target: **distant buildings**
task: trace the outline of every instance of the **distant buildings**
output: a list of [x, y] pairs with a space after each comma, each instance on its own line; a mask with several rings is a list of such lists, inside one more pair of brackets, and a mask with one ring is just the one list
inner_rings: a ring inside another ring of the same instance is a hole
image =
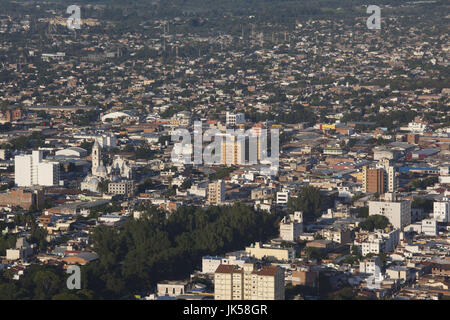
[[427, 236], [437, 236], [438, 234], [438, 228], [437, 221], [433, 219], [425, 219], [421, 221], [422, 223], [422, 233], [423, 233]]
[[214, 275], [214, 292], [215, 300], [284, 300], [285, 296], [284, 277], [284, 270], [276, 266], [267, 266], [257, 270], [253, 264], [246, 263], [242, 268], [232, 265], [220, 265], [217, 269]]
[[417, 118], [413, 121], [409, 123], [407, 127], [402, 127], [399, 129], [406, 131], [417, 133], [423, 133], [428, 131], [429, 130], [428, 125], [416, 117]]
[[359, 240], [361, 235], [357, 235], [357, 239], [355, 239], [355, 245], [361, 246], [361, 251], [363, 256], [366, 256], [368, 254], [375, 254], [377, 255], [382, 252], [392, 252], [398, 244], [400, 239], [400, 229], [395, 229], [393, 230], [378, 230], [366, 234], [362, 232], [364, 239], [360, 242]]
[[24, 239], [26, 238], [18, 238], [16, 242], [16, 244], [15, 248], [9, 249], [6, 250], [6, 259], [9, 260], [17, 260], [21, 259], [26, 258], [32, 254], [33, 252], [33, 247]]
[[101, 148], [113, 148], [117, 146], [117, 137], [113, 134], [77, 134], [73, 136], [76, 139], [91, 140], [97, 141]]
[[158, 296], [164, 296], [175, 297], [180, 295], [184, 295], [186, 293], [187, 283], [188, 282], [182, 281], [162, 281], [157, 284], [157, 292]]
[[336, 227], [332, 227], [326, 228], [321, 231], [321, 234], [324, 239], [340, 244], [345, 244], [351, 242], [351, 235], [352, 233], [350, 229], [343, 227]]
[[28, 211], [33, 205], [37, 208], [44, 204], [44, 195], [42, 190], [24, 190], [21, 189], [17, 190], [13, 190], [7, 193], [0, 193], [0, 206], [13, 206], [11, 207], [17, 206], [22, 208]]
[[340, 146], [336, 145], [329, 145], [323, 149], [323, 154], [328, 155], [342, 155], [346, 152]]
[[307, 270], [293, 270], [291, 279], [292, 285], [296, 286], [297, 285], [301, 285], [311, 287], [317, 287], [319, 283], [319, 271], [314, 270], [310, 270], [310, 268], [304, 268]]
[[42, 161], [43, 157], [43, 151], [33, 151], [31, 155], [20, 155], [15, 157], [15, 183], [20, 187], [43, 186], [55, 186], [59, 184], [59, 163], [55, 162], [46, 162]]
[[21, 108], [17, 108], [11, 107], [13, 108], [8, 108], [5, 110], [0, 112], [0, 123], [4, 123], [11, 122], [19, 120], [21, 120], [23, 115]]
[[137, 117], [130, 112], [126, 111], [115, 111], [117, 112], [112, 112], [102, 116], [101, 118], [102, 122], [106, 122], [110, 121], [121, 120], [123, 119], [128, 121], [137, 120], [138, 120], [138, 117]]

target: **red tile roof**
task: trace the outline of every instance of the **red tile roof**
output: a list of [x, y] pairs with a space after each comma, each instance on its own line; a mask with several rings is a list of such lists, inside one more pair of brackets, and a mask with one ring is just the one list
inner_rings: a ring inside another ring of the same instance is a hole
[[216, 269], [215, 273], [231, 273], [235, 270], [236, 266], [234, 265], [228, 265], [220, 264], [218, 268]]

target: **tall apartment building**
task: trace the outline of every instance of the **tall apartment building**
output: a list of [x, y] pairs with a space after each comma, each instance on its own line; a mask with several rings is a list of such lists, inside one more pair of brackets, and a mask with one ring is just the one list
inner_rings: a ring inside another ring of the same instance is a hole
[[442, 222], [446, 223], [450, 221], [450, 201], [448, 198], [444, 198], [443, 201], [435, 201], [433, 207], [433, 216], [436, 221]]
[[411, 224], [411, 201], [407, 200], [400, 201], [369, 201], [369, 215], [382, 215], [388, 218], [389, 222], [396, 228], [400, 229], [407, 225]]
[[385, 189], [389, 192], [391, 193], [396, 191], [398, 184], [397, 182], [396, 171], [395, 167], [391, 165], [391, 163], [389, 159], [382, 159], [379, 165], [380, 166], [384, 169], [385, 173]]
[[216, 204], [220, 204], [225, 201], [225, 182], [222, 180], [218, 180], [216, 181], [208, 184], [208, 202], [213, 205]]
[[380, 169], [370, 169], [364, 165], [362, 173], [363, 173], [362, 178], [363, 179], [362, 192], [367, 193], [375, 193], [382, 194], [386, 192], [385, 185], [385, 174], [383, 170], [379, 168]]
[[254, 140], [251, 142], [255, 143], [256, 142], [256, 159], [257, 161], [261, 161], [263, 157], [262, 141], [263, 137], [262, 138], [263, 132], [263, 130], [261, 125], [254, 125], [251, 130], [253, 139], [257, 140], [255, 141]]
[[366, 166], [363, 167], [362, 176], [363, 183], [362, 188], [363, 193], [375, 193], [382, 194], [386, 192], [395, 192], [397, 188], [397, 182], [396, 171], [395, 167], [390, 165], [390, 159], [382, 159], [376, 168], [369, 168]]
[[32, 152], [32, 155], [20, 155], [15, 157], [15, 183], [20, 187], [43, 186], [55, 186], [59, 184], [59, 163], [55, 162], [43, 162], [43, 152], [39, 150]]
[[215, 300], [285, 300], [284, 270], [277, 266], [267, 266], [257, 270], [252, 263], [246, 263], [242, 268], [232, 265], [220, 265], [217, 269], [214, 275], [214, 288]]
[[224, 135], [222, 139], [221, 148], [221, 164], [226, 165], [238, 165], [245, 164], [246, 156], [245, 158], [246, 152], [246, 141], [245, 137], [240, 137], [236, 136], [229, 134], [231, 135]]

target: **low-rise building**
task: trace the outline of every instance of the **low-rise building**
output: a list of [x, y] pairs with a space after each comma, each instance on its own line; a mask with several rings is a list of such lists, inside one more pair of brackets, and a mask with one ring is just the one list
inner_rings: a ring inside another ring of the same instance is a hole
[[287, 241], [296, 241], [300, 235], [303, 231], [303, 213], [297, 210], [295, 213], [285, 217], [281, 220], [279, 228], [280, 232], [280, 239]]
[[274, 259], [280, 261], [288, 261], [295, 258], [295, 250], [292, 248], [284, 248], [277, 246], [267, 244], [262, 246], [259, 242], [254, 243], [256, 244], [246, 247], [245, 251], [251, 256], [257, 259], [268, 258]]

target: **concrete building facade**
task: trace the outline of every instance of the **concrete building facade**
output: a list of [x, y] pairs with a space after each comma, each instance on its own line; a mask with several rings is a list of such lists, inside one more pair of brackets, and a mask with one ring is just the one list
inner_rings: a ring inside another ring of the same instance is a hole
[[43, 162], [43, 152], [39, 150], [32, 152], [32, 155], [20, 155], [15, 157], [15, 184], [20, 187], [43, 186], [55, 186], [59, 184], [59, 163], [55, 162]]
[[247, 263], [241, 268], [231, 265], [220, 265], [217, 269], [214, 275], [214, 290], [215, 300], [285, 300], [284, 270], [276, 266], [267, 266], [257, 270], [253, 264]]

